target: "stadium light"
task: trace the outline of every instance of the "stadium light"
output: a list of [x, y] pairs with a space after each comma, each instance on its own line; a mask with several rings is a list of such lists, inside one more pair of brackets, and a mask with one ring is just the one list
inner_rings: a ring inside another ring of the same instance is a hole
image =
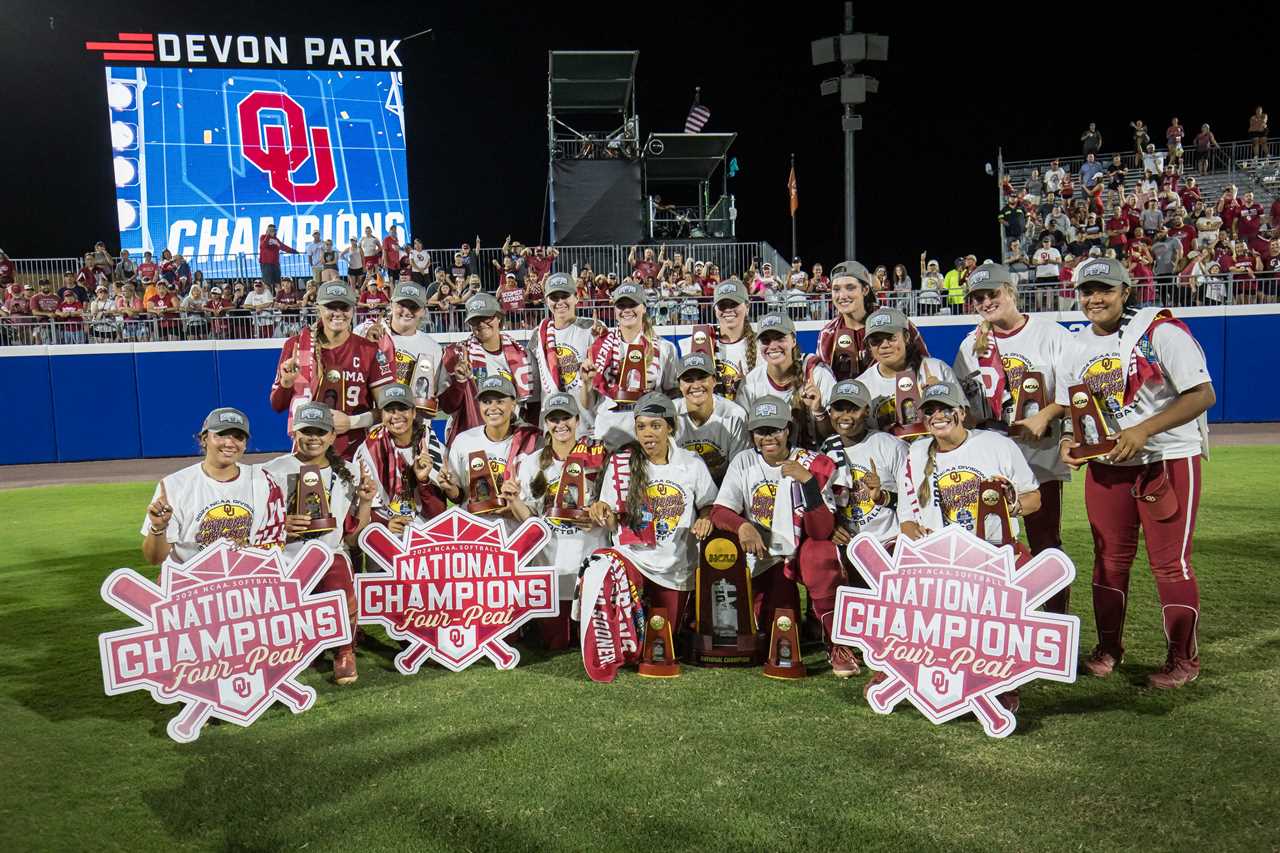
[[865, 103], [868, 95], [878, 93], [878, 79], [854, 72], [857, 63], [868, 61], [887, 61], [889, 44], [888, 36], [853, 32], [853, 2], [845, 2], [844, 7], [844, 31], [841, 35], [814, 40], [811, 44], [812, 65], [819, 66], [839, 62], [844, 66], [842, 76], [828, 78], [820, 83], [820, 93], [825, 96], [838, 94], [843, 108], [842, 122], [845, 144], [845, 257], [851, 259], [856, 255], [855, 218], [854, 133], [863, 128], [863, 118], [854, 111], [856, 105]]

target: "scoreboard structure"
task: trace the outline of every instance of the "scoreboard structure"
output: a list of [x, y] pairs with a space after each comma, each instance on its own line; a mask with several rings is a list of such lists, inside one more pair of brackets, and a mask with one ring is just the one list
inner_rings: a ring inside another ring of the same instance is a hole
[[402, 72], [367, 68], [185, 67], [111, 64], [104, 69], [121, 246], [134, 254], [149, 250], [158, 257], [164, 248], [198, 262], [207, 274], [232, 274], [241, 255], [256, 255], [259, 235], [272, 223], [285, 243], [300, 250], [317, 230], [340, 250], [370, 227], [380, 239], [391, 224], [399, 227], [402, 238], [410, 234]]

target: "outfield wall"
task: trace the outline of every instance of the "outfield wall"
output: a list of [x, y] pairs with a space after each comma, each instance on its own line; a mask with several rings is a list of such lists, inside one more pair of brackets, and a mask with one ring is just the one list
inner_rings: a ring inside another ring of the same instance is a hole
[[[268, 396], [282, 340], [42, 346], [0, 348], [0, 387], [11, 408], [0, 421], [0, 465], [193, 455], [198, 452], [194, 436], [206, 414], [217, 406], [235, 406], [245, 411], [254, 427], [248, 452], [287, 451], [284, 416], [271, 411]], [[1178, 311], [1204, 348], [1218, 399], [1210, 414], [1210, 422], [1280, 422], [1280, 397], [1266, 392], [1276, 358], [1271, 351], [1280, 346], [1280, 305], [1182, 309]], [[975, 319], [961, 316], [917, 319], [932, 354], [950, 362]], [[812, 352], [821, 323], [800, 323], [801, 347]], [[1051, 315], [1068, 328], [1079, 328], [1086, 322], [1080, 313]], [[672, 338], [689, 334], [689, 326], [663, 329]], [[459, 335], [441, 335], [440, 340], [456, 339]]]

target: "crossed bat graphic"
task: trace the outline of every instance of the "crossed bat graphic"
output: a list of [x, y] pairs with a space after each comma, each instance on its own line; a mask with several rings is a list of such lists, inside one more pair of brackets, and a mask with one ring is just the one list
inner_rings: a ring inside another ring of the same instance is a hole
[[[1074, 577], [1074, 567], [1058, 550], [1049, 550], [1035, 557], [1008, 582], [1022, 590], [1026, 597], [1024, 612], [1037, 606], [1050, 597], [1063, 582]], [[848, 549], [878, 595], [881, 589], [881, 578], [893, 568], [889, 555], [873, 537], [862, 535], [851, 544]], [[992, 736], [1001, 737], [1012, 731], [1016, 724], [1014, 715], [995, 700], [992, 690], [968, 696], [968, 705]], [[911, 685], [887, 667], [884, 680], [867, 687], [866, 696], [873, 708], [880, 713], [888, 713], [911, 691]], [[873, 663], [882, 663], [882, 652], [878, 650], [869, 654]]]
[[[398, 539], [382, 524], [372, 524], [361, 534], [360, 543], [365, 553], [386, 572], [394, 578], [396, 560], [412, 552], [406, 543], [413, 528], [406, 529], [405, 540]], [[515, 533], [505, 548], [515, 553], [517, 569], [538, 553], [548, 536], [547, 531], [538, 518], [529, 518]], [[435, 649], [433, 645], [408, 631], [399, 632], [389, 629], [393, 636], [407, 640], [410, 644], [394, 659], [398, 670], [405, 674], [415, 673]], [[481, 648], [494, 662], [499, 669], [512, 669], [519, 663], [519, 652], [496, 635], [485, 642]]]
[[[119, 569], [107, 578], [102, 587], [103, 597], [145, 625], [155, 628], [153, 607], [168, 600], [161, 589], [131, 569]], [[158, 688], [158, 696], [168, 699], [177, 696], [188, 700], [181, 712], [170, 721], [167, 727], [170, 737], [181, 742], [190, 742], [197, 738], [202, 727], [215, 710], [215, 705], [201, 698], [190, 696], [184, 690], [170, 691]], [[332, 558], [331, 552], [321, 544], [312, 542], [307, 545], [283, 575], [286, 580], [296, 581], [305, 594], [327, 569]], [[317, 697], [314, 689], [287, 678], [272, 688], [269, 695], [282, 702], [296, 714], [309, 709]], [[220, 550], [208, 552], [207, 560], [225, 555], [228, 559], [239, 558], [225, 577], [249, 576], [262, 566], [261, 560], [272, 556], [268, 552]], [[188, 573], [200, 567], [195, 562], [180, 565], [179, 570]], [[165, 572], [173, 571], [175, 566], [166, 564]]]

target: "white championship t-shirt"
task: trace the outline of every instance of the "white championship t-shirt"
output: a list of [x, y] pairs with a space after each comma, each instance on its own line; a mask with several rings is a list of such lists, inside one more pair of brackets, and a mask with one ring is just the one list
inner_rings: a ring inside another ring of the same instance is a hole
[[[486, 454], [494, 482], [500, 491], [507, 474], [507, 466], [514, 436], [511, 432], [503, 441], [492, 441], [485, 435], [485, 426], [477, 426], [460, 433], [449, 447], [449, 465], [462, 491], [460, 502], [464, 509], [470, 498], [470, 457], [473, 452], [482, 452]], [[502, 511], [501, 516], [506, 524], [508, 533], [513, 532], [518, 525], [510, 515]], [[520, 459], [512, 460], [513, 469], [510, 473], [511, 479], [516, 476]]]
[[[564, 462], [553, 458], [545, 472], [546, 490], [541, 498], [535, 499], [532, 492], [532, 484], [540, 469], [540, 452], [524, 456], [520, 461], [517, 476], [522, 498], [529, 506], [535, 516], [542, 517], [551, 531], [551, 537], [531, 565], [555, 567], [559, 580], [559, 596], [562, 601], [573, 600], [578, 573], [583, 559], [608, 544], [608, 530], [601, 527], [582, 527], [572, 524], [555, 521], [548, 517], [558, 493]], [[590, 494], [581, 497], [584, 508], [590, 505]], [[591, 489], [591, 479], [586, 479], [588, 493]]]
[[[433, 337], [419, 330], [415, 330], [413, 334], [405, 335], [390, 333], [396, 352], [394, 372], [395, 381], [410, 386], [414, 368], [418, 358], [424, 356], [429, 360], [433, 367], [434, 387], [436, 397], [447, 387], [448, 378], [443, 366], [443, 350]], [[376, 322], [369, 320], [358, 325], [354, 330], [355, 334], [367, 337], [366, 333]], [[420, 389], [411, 388], [411, 394], [418, 396]]]
[[[874, 363], [856, 378], [866, 386], [873, 401], [873, 413], [879, 426], [885, 427], [894, 421], [894, 411], [896, 404], [896, 376], [884, 376], [879, 369], [879, 365]], [[916, 373], [916, 394], [921, 398], [928, 384], [945, 381], [955, 381], [955, 375], [951, 368], [937, 358], [925, 357]]]
[[[778, 396], [785, 400], [790, 400], [793, 389], [780, 389], [770, 378], [767, 371], [767, 365], [762, 358], [757, 364], [756, 368], [748, 373], [739, 390], [735, 402], [741, 405], [745, 411], [749, 412], [754, 401], [765, 396]], [[836, 383], [834, 376], [825, 364], [818, 363], [813, 368], [809, 377], [816, 385], [821, 395], [821, 402], [824, 407], [828, 405], [831, 393]]]
[[[981, 480], [1002, 477], [1012, 482], [1017, 495], [1038, 489], [1038, 482], [1017, 445], [1005, 435], [986, 430], [970, 430], [964, 443], [953, 451], [938, 452], [925, 497], [917, 497], [928, 462], [928, 451], [934, 440], [926, 436], [910, 444], [907, 465], [898, 481], [898, 522], [915, 521], [928, 530], [936, 531], [949, 524], [958, 524], [990, 541], [998, 542], [1000, 537], [996, 518], [988, 517], [989, 530], [986, 536], [976, 530]], [[1010, 517], [1011, 535], [1016, 538], [1020, 530], [1017, 517]]]
[[[969, 401], [970, 410], [978, 424], [989, 419], [1003, 421], [1007, 426], [1013, 422], [1025, 372], [1040, 372], [1042, 376], [1045, 401], [1053, 401], [1057, 383], [1057, 371], [1062, 363], [1064, 349], [1070, 346], [1071, 333], [1056, 322], [1039, 316], [1030, 316], [1020, 329], [1006, 336], [993, 332], [992, 337], [999, 351], [1006, 378], [1002, 411], [992, 413], [983, 383], [994, 381], [994, 377], [983, 378], [974, 349], [977, 331], [973, 331], [962, 341], [954, 363], [954, 370]], [[1070, 480], [1069, 469], [1061, 462], [1058, 449], [1061, 435], [1061, 419], [1054, 421], [1040, 441], [1018, 436], [1013, 439], [1023, 451], [1032, 470], [1039, 482]]]
[[751, 446], [746, 431], [746, 413], [739, 405], [716, 395], [713, 399], [713, 410], [709, 418], [698, 426], [689, 415], [687, 401], [683, 398], [676, 400], [675, 405], [677, 416], [675, 441], [681, 448], [698, 453], [711, 471], [722, 470], [742, 451]]
[[[351, 474], [352, 482], [348, 484], [330, 467], [320, 468], [319, 475], [327, 496], [329, 513], [336, 521], [335, 529], [320, 535], [286, 540], [285, 553], [292, 558], [310, 541], [321, 541], [335, 551], [343, 551], [343, 523], [351, 513], [357, 500], [356, 491], [360, 483], [360, 470], [358, 466], [344, 461], [345, 469]], [[293, 454], [287, 454], [263, 463], [262, 468], [269, 473], [282, 488], [286, 499], [286, 512], [293, 515], [296, 511], [296, 498], [300, 468], [303, 463]]]
[[[1159, 324], [1151, 336], [1151, 360], [1158, 365], [1166, 381], [1143, 384], [1130, 406], [1124, 405], [1127, 366], [1120, 362], [1119, 333], [1096, 335], [1091, 324], [1077, 332], [1065, 353], [1056, 393], [1057, 402], [1070, 409], [1068, 386], [1084, 382], [1090, 387], [1112, 429], [1124, 429], [1141, 423], [1167, 408], [1183, 392], [1211, 381], [1204, 355], [1197, 342], [1186, 332], [1171, 323]], [[1200, 428], [1195, 420], [1152, 436], [1141, 453], [1121, 464], [1131, 466], [1192, 457], [1202, 453]]]
[[[205, 547], [222, 537], [240, 546], [254, 544], [257, 535], [263, 526], [274, 521], [270, 518], [269, 491], [274, 479], [258, 465], [239, 464], [239, 476], [228, 482], [218, 482], [204, 473], [200, 462], [163, 478], [156, 488], [151, 503], [159, 498], [162, 483], [167, 500], [173, 511], [165, 536], [172, 547], [171, 555], [180, 562], [188, 560]], [[140, 532], [143, 536], [149, 535], [151, 524], [150, 517], [145, 515]]]
[[[718, 339], [716, 349], [717, 381], [735, 389], [749, 372], [748, 363], [748, 343], [746, 335], [731, 343]], [[692, 351], [692, 336], [680, 339], [678, 346], [681, 357], [689, 355]], [[726, 399], [737, 402], [736, 392], [734, 396], [724, 395]]]
[[[679, 448], [673, 442], [670, 447], [667, 465], [655, 465], [647, 462], [649, 475], [648, 502], [654, 515], [655, 545], [621, 544], [621, 530], [613, 532], [613, 547], [634, 564], [645, 576], [664, 587], [683, 591], [692, 589], [698, 554], [698, 541], [691, 531], [699, 510], [715, 501], [717, 489], [705, 465], [697, 454]], [[617, 456], [610, 460], [603, 475], [601, 500], [616, 508], [619, 492], [615, 482]]]
[[[756, 525], [766, 546], [770, 546], [773, 538], [773, 523], [779, 489], [796, 486], [794, 480], [782, 476], [780, 466], [772, 466], [765, 462], [760, 452], [753, 448], [740, 453], [733, 458], [719, 488], [715, 503], [741, 516]], [[755, 558], [748, 554], [748, 564], [754, 577], [782, 562], [784, 555], [767, 554], [763, 557]]]
[[845, 445], [839, 436], [831, 436], [821, 448], [836, 464], [835, 472], [827, 485], [836, 520], [849, 534], [869, 533], [885, 544], [898, 536], [899, 526], [895, 512], [891, 507], [878, 505], [872, 502], [869, 491], [862, 481], [872, 470], [873, 462], [883, 490], [896, 493], [907, 456], [908, 443], [886, 432], [870, 431], [857, 444]]

